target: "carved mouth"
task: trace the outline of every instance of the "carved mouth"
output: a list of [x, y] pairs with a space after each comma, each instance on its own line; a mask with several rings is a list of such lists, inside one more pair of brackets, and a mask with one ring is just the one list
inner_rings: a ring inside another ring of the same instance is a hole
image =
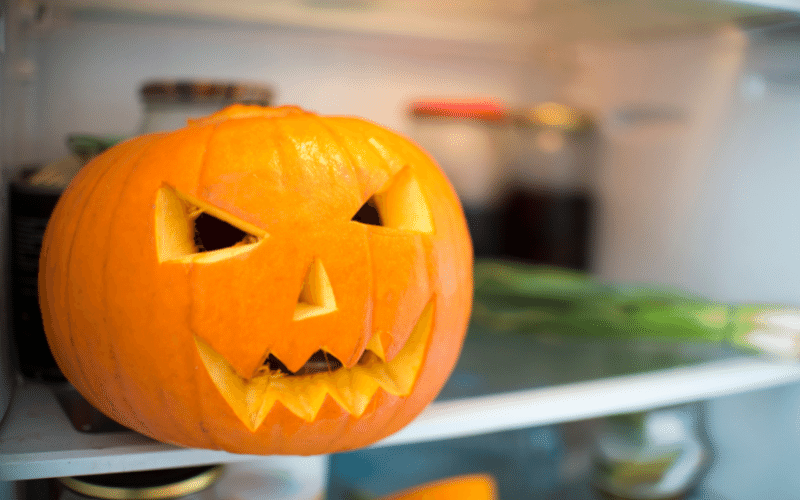
[[[298, 371], [294, 372], [290, 371], [276, 356], [270, 354], [264, 363], [264, 367], [271, 372], [280, 372], [290, 376], [296, 376], [309, 375], [317, 373], [330, 372], [334, 371], [344, 366], [336, 357], [323, 350], [317, 350], [309, 359]], [[365, 351], [358, 363], [363, 364], [369, 355], [373, 353], [369, 351]]]
[[407, 396], [411, 392], [423, 362], [433, 323], [433, 301], [430, 301], [421, 314], [407, 342], [392, 360], [385, 360], [381, 349], [370, 350], [370, 344], [355, 366], [347, 368], [323, 350], [317, 351], [301, 369], [293, 373], [286, 369], [276, 357], [271, 355], [256, 375], [248, 380], [239, 376], [227, 361], [202, 339], [194, 337], [200, 357], [216, 387], [238, 417], [252, 431], [257, 430], [275, 403], [279, 402], [297, 416], [309, 422], [315, 419], [326, 397], [330, 396], [346, 411], [355, 416], [361, 416], [377, 390], [381, 388], [395, 396]]

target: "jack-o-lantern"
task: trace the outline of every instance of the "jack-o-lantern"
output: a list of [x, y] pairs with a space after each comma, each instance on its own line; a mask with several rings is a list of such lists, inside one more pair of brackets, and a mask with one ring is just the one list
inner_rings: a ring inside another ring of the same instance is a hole
[[164, 442], [243, 453], [307, 455], [345, 450], [367, 445], [404, 427], [437, 395], [455, 365], [466, 330], [472, 299], [472, 251], [463, 213], [450, 184], [428, 156], [409, 141], [381, 127], [356, 118], [318, 116], [295, 107], [267, 108], [237, 105], [191, 123], [183, 130], [137, 137], [108, 150], [83, 169], [62, 196], [47, 229], [40, 263], [40, 297], [48, 340], [61, 370], [90, 403], [121, 424]]

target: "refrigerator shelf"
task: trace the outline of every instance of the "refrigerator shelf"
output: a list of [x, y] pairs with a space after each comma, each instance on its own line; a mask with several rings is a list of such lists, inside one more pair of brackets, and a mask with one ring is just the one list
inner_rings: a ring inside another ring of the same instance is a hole
[[658, 0], [644, 3], [630, 0], [582, 1], [541, 0], [537, 2], [495, 2], [467, 1], [444, 4], [428, 5], [424, 2], [399, 2], [392, 0], [342, 0], [327, 2], [288, 0], [277, 2], [261, 2], [250, 0], [233, 3], [214, 0], [200, 2], [193, 0], [58, 0], [55, 5], [79, 15], [114, 15], [246, 24], [394, 36], [517, 47], [523, 47], [543, 41], [564, 40], [608, 39], [638, 35], [646, 32], [675, 33], [713, 30], [729, 24], [760, 26], [784, 22], [798, 7], [789, 0], [721, 1], [697, 0], [680, 4], [675, 2]]
[[[749, 357], [713, 346], [644, 342], [613, 342], [583, 339], [504, 337], [471, 331], [455, 372], [437, 400], [406, 428], [373, 446], [379, 447], [423, 442], [586, 419], [655, 408], [767, 388], [800, 381], [800, 363]], [[57, 397], [61, 388], [41, 383], [27, 382], [19, 386], [0, 429], [0, 482], [88, 474], [106, 473], [257, 460], [272, 461], [277, 466], [292, 457], [258, 457], [230, 454], [225, 452], [182, 448], [157, 442], [131, 431], [85, 433], [75, 429]]]

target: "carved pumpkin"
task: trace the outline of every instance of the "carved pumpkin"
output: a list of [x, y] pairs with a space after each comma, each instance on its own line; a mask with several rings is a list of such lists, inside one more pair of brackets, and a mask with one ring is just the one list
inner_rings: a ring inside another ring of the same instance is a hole
[[355, 118], [317, 116], [295, 107], [266, 108], [236, 105], [173, 132], [136, 137], [111, 149], [86, 166], [62, 196], [47, 229], [41, 258], [40, 297], [49, 343], [61, 370], [90, 403], [121, 424], [166, 443], [255, 454], [319, 454], [365, 446], [404, 427], [437, 395], [455, 365], [465, 333], [472, 300], [471, 247], [463, 214], [450, 184], [429, 157], [409, 141], [381, 127]]

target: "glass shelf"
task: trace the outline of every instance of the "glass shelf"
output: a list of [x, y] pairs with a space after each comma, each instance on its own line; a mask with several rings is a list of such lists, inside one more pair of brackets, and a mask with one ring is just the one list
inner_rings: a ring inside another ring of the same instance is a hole
[[[456, 370], [439, 397], [415, 421], [397, 433], [372, 446], [377, 447], [426, 442], [571, 421], [644, 410], [771, 387], [800, 381], [800, 363], [749, 357], [716, 346], [666, 342], [602, 341], [560, 337], [500, 336], [473, 328], [470, 332]], [[58, 398], [64, 387], [26, 381], [20, 384], [0, 428], [0, 481], [7, 481], [254, 460], [271, 460], [278, 466], [292, 457], [255, 457], [208, 450], [187, 449], [161, 443], [130, 431], [85, 433], [75, 429]]]

